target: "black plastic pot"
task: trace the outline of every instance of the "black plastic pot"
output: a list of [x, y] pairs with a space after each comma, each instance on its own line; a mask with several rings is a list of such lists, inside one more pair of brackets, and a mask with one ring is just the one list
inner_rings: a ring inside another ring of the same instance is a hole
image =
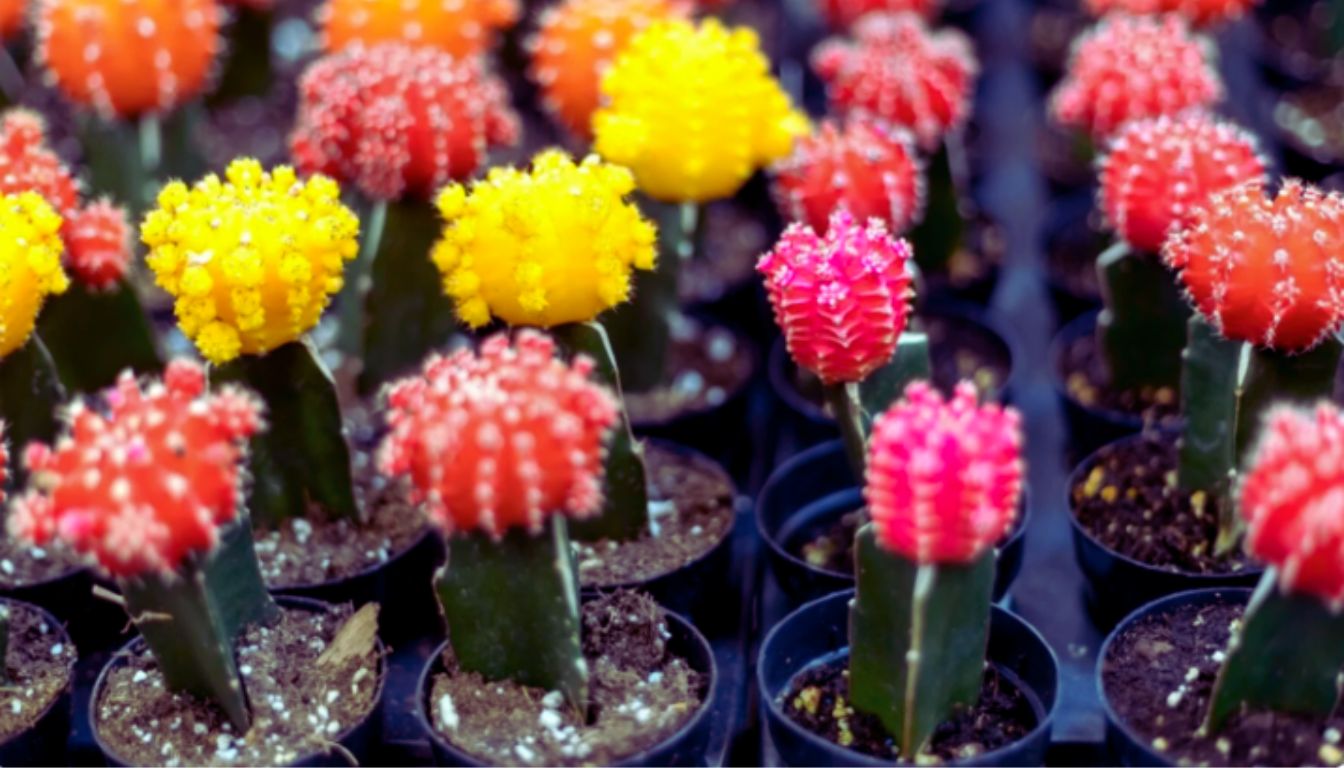
[[92, 570], [76, 567], [52, 579], [0, 590], [0, 595], [40, 607], [52, 613], [65, 628], [81, 654], [85, 655], [120, 644], [125, 639], [126, 615], [122, 608], [110, 602], [94, 597], [93, 590], [96, 580]]
[[[23, 731], [0, 742], [0, 765], [54, 766], [67, 764], [67, 743], [71, 729], [71, 693], [75, 681], [76, 671], [72, 662], [66, 688], [50, 702], [33, 725]], [[6, 597], [0, 597], [0, 602], [11, 607], [18, 606], [39, 613], [52, 628], [54, 633], [53, 637], [61, 642], [70, 643], [71, 639], [60, 621], [50, 612], [38, 605]]]
[[[815, 664], [839, 661], [848, 657], [848, 607], [855, 593], [846, 590], [808, 603], [785, 618], [764, 639], [757, 665], [757, 692], [762, 702], [768, 734], [783, 766], [885, 766], [891, 762], [845, 749], [799, 726], [785, 714], [780, 700], [798, 674]], [[1056, 657], [1040, 634], [1028, 622], [1001, 608], [993, 607], [987, 659], [1000, 673], [1018, 685], [1031, 702], [1037, 714], [1037, 726], [1021, 740], [955, 765], [1043, 766], [1058, 695], [1059, 676]]]
[[[839, 590], [851, 589], [854, 584], [853, 576], [813, 566], [796, 555], [794, 542], [810, 533], [820, 532], [841, 516], [863, 506], [861, 490], [849, 464], [841, 441], [837, 440], [815, 446], [784, 463], [771, 476], [760, 494], [755, 516], [759, 537], [766, 543], [771, 571], [786, 596], [791, 607]], [[1006, 594], [1022, 565], [1026, 529], [1029, 521], [1030, 505], [1024, 502], [1022, 517], [1014, 531], [999, 549], [994, 595], [996, 601]]]
[[[343, 730], [335, 741], [355, 759], [357, 765], [367, 765], [381, 742], [383, 721], [384, 691], [387, 674], [387, 655], [382, 642], [378, 641], [376, 651], [379, 666], [377, 674], [377, 689], [372, 709], [361, 721]], [[136, 637], [115, 654], [101, 670], [92, 688], [87, 725], [95, 743], [103, 755], [106, 765], [119, 767], [131, 765], [102, 740], [97, 721], [98, 702], [110, 671], [117, 666], [123, 666], [130, 654], [139, 652], [144, 642], [141, 637]], [[349, 760], [337, 750], [304, 755], [290, 765], [306, 767], [330, 766], [341, 767], [350, 765]], [[301, 597], [278, 595], [275, 601], [285, 609], [319, 612], [328, 610], [329, 605], [321, 601]]]
[[[1263, 572], [1260, 568], [1229, 574], [1200, 574], [1174, 571], [1149, 565], [1114, 551], [1096, 540], [1077, 519], [1073, 506], [1072, 489], [1087, 476], [1098, 459], [1098, 450], [1077, 465], [1069, 477], [1065, 489], [1075, 555], [1085, 578], [1088, 607], [1094, 621], [1103, 629], [1111, 626], [1135, 609], [1149, 602], [1174, 593], [1200, 589], [1253, 587]], [[1120, 443], [1149, 439], [1142, 435], [1135, 435], [1115, 442]]]
[[[668, 652], [683, 659], [707, 680], [701, 705], [695, 714], [676, 732], [655, 746], [617, 762], [616, 766], [702, 766], [706, 764], [706, 753], [713, 726], [711, 713], [720, 681], [718, 668], [710, 643], [689, 621], [669, 611], [666, 616], [669, 633]], [[413, 711], [429, 741], [436, 766], [481, 766], [489, 764], [461, 750], [445, 739], [432, 724], [430, 697], [435, 676], [443, 672], [443, 655], [449, 644], [445, 642], [438, 646], [424, 667], [419, 679]]]
[[1248, 588], [1213, 588], [1187, 591], [1167, 596], [1142, 606], [1125, 617], [1107, 637], [1099, 652], [1095, 675], [1095, 682], [1105, 719], [1105, 744], [1116, 764], [1127, 766], [1169, 766], [1174, 765], [1167, 757], [1152, 749], [1149, 741], [1130, 728], [1116, 713], [1107, 695], [1103, 679], [1103, 668], [1112, 646], [1120, 636], [1137, 622], [1147, 617], [1164, 613], [1185, 606], [1223, 603], [1241, 605], [1249, 601], [1252, 590]]

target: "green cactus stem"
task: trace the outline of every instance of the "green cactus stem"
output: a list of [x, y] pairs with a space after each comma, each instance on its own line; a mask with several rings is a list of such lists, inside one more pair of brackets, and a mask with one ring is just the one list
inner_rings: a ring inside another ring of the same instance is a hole
[[0, 418], [6, 423], [6, 438], [10, 444], [7, 491], [22, 487], [27, 478], [21, 459], [24, 446], [33, 441], [52, 442], [59, 431], [58, 411], [66, 396], [53, 361], [39, 334], [35, 332], [25, 344], [0, 360]]
[[1203, 498], [1217, 503], [1219, 518], [1219, 533], [1214, 553], [1224, 555], [1234, 550], [1240, 539], [1241, 527], [1231, 496], [1232, 481], [1236, 467], [1235, 427], [1242, 360], [1247, 345], [1225, 339], [1202, 315], [1195, 313], [1188, 322], [1188, 342], [1184, 351], [1181, 386], [1182, 408], [1186, 423], [1179, 450], [1178, 480], [1180, 488], [1188, 494], [1203, 493]]
[[[130, 369], [137, 374], [155, 374], [162, 370], [163, 364], [157, 341], [135, 290], [129, 282], [123, 281], [110, 291], [94, 291], [75, 280], [64, 294], [50, 297], [39, 318], [38, 328], [43, 337], [51, 342], [51, 352], [62, 382], [71, 390], [84, 393], [93, 393], [112, 385], [123, 370]], [[97, 329], [99, 339], [97, 344], [88, 343], [90, 329]]]
[[850, 610], [849, 688], [854, 709], [878, 717], [897, 743], [902, 757], [913, 762], [924, 749], [937, 726], [963, 708], [975, 705], [981, 690], [988, 637], [996, 554], [992, 549], [968, 565], [921, 565], [880, 549], [870, 522], [858, 530], [855, 542], [856, 596]]
[[[442, 228], [436, 208], [429, 201], [407, 201], [378, 203], [385, 213], [370, 253], [361, 255], [346, 280], [350, 289], [342, 298], [342, 335], [362, 334], [363, 369], [357, 382], [361, 395], [373, 394], [384, 383], [415, 368], [430, 351], [445, 346], [459, 327], [451, 298], [443, 294], [442, 277], [428, 255]], [[371, 212], [366, 223], [372, 232], [378, 215]], [[363, 295], [361, 322], [359, 297]]]
[[549, 691], [560, 691], [573, 708], [584, 713], [588, 699], [588, 668], [581, 650], [578, 579], [564, 516], [550, 516], [542, 533], [534, 536], [523, 530], [510, 530], [497, 540], [483, 533], [455, 535], [448, 542], [447, 563], [437, 572], [435, 584], [454, 658], [461, 669], [477, 673], [488, 680], [508, 680]]
[[354, 497], [350, 457], [333, 378], [308, 340], [290, 342], [262, 356], [244, 355], [229, 363], [210, 368], [211, 386], [235, 382], [257, 393], [266, 403], [265, 415], [269, 428], [252, 439], [248, 458], [252, 482], [247, 505], [257, 525], [271, 530], [288, 518], [307, 517], [311, 505], [317, 505], [328, 518], [359, 519], [359, 509]]
[[1309, 351], [1294, 356], [1261, 348], [1251, 349], [1240, 394], [1241, 400], [1237, 420], [1237, 454], [1239, 461], [1245, 459], [1257, 440], [1264, 414], [1275, 403], [1309, 405], [1332, 396], [1341, 357], [1344, 347], [1336, 336], [1332, 335]]
[[1097, 323], [1097, 341], [1109, 374], [1111, 386], [1120, 391], [1179, 387], [1181, 374], [1181, 354], [1186, 342], [1186, 324], [1191, 312], [1173, 276], [1155, 255], [1135, 252], [1127, 244], [1117, 243], [1098, 257], [1097, 266], [1104, 306]]
[[586, 354], [596, 362], [595, 377], [613, 391], [621, 404], [620, 423], [616, 426], [604, 459], [604, 506], [600, 515], [587, 520], [572, 522], [573, 537], [583, 541], [608, 540], [628, 541], [636, 539], [649, 530], [647, 475], [642, 442], [634, 437], [628, 415], [625, 410], [620, 376], [612, 349], [603, 326], [595, 322], [560, 325], [551, 330], [557, 341], [571, 357], [576, 354]]
[[262, 97], [269, 91], [272, 78], [271, 32], [274, 13], [273, 9], [258, 9], [246, 3], [235, 4], [232, 11], [234, 18], [226, 29], [226, 62], [216, 88], [209, 98], [211, 106], [225, 105], [244, 97]]
[[931, 379], [931, 367], [928, 337], [924, 332], [911, 330], [902, 334], [890, 362], [872, 373], [861, 383], [839, 383], [823, 387], [826, 402], [839, 427], [849, 461], [857, 477], [863, 477], [866, 463], [867, 440], [875, 419], [901, 397], [907, 385], [913, 381]]
[[1265, 572], [1231, 638], [1225, 661], [1218, 674], [1202, 731], [1216, 734], [1232, 715], [1245, 709], [1299, 714], [1324, 718], [1333, 713], [1339, 699], [1340, 670], [1344, 665], [1344, 613], [1332, 609], [1317, 597], [1283, 592], [1277, 585], [1277, 569], [1271, 568]]
[[925, 206], [921, 221], [910, 231], [909, 237], [918, 266], [924, 273], [936, 278], [954, 272], [954, 258], [964, 242], [966, 212], [968, 205], [960, 195], [961, 183], [965, 177], [965, 150], [960, 136], [949, 136], [940, 146], [937, 152], [927, 163]]
[[80, 117], [79, 128], [80, 145], [85, 149], [85, 161], [88, 171], [88, 200], [106, 194], [126, 207], [131, 221], [138, 221], [153, 204], [166, 178], [196, 178], [206, 171], [204, 157], [196, 144], [201, 116], [199, 104], [188, 104], [163, 117], [147, 115], [135, 123], [104, 120], [90, 113]]

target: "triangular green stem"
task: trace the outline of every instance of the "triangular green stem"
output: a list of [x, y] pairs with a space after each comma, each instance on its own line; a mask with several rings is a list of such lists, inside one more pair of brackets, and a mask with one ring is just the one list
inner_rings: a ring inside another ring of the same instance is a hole
[[903, 395], [908, 384], [917, 380], [929, 380], [931, 376], [931, 364], [928, 336], [920, 331], [910, 330], [902, 334], [890, 362], [872, 373], [860, 383], [838, 383], [823, 387], [826, 401], [841, 433], [848, 459], [858, 478], [864, 476], [867, 441], [874, 421]]
[[223, 630], [227, 636], [234, 637], [246, 625], [271, 623], [279, 614], [279, 609], [267, 590], [256, 553], [251, 523], [247, 512], [242, 512], [236, 520], [220, 531], [218, 544], [205, 565], [207, 587], [218, 610]]
[[1258, 438], [1264, 415], [1276, 403], [1288, 403], [1304, 406], [1332, 397], [1344, 345], [1333, 335], [1314, 348], [1301, 354], [1292, 355], [1261, 348], [1252, 349], [1240, 395], [1242, 403], [1238, 416], [1237, 433], [1237, 453], [1239, 462], [1243, 465]]
[[[138, 375], [159, 373], [163, 365], [156, 338], [133, 286], [125, 280], [108, 291], [94, 291], [75, 281], [63, 295], [50, 297], [38, 321], [39, 332], [51, 345], [50, 349], [62, 381], [68, 388], [76, 392], [93, 393], [112, 385], [123, 371], [130, 369]], [[98, 341], [90, 344], [90, 329], [97, 329]]]
[[1182, 354], [1183, 364], [1181, 388], [1185, 429], [1180, 441], [1178, 473], [1179, 485], [1183, 492], [1217, 505], [1219, 517], [1219, 535], [1215, 545], [1215, 554], [1224, 555], [1234, 550], [1240, 538], [1240, 524], [1231, 493], [1236, 466], [1235, 431], [1243, 358], [1249, 350], [1247, 345], [1227, 340], [1198, 312], [1188, 320], [1188, 342]]
[[59, 430], [58, 412], [66, 397], [54, 363], [39, 335], [35, 331], [25, 344], [0, 360], [0, 417], [6, 424], [5, 438], [9, 444], [8, 489], [21, 488], [26, 480], [26, 472], [21, 459], [24, 447], [30, 442], [38, 441], [50, 444], [55, 438]]
[[339, 309], [339, 322], [336, 347], [345, 355], [355, 357], [362, 355], [365, 331], [365, 304], [371, 281], [370, 275], [372, 263], [379, 249], [386, 226], [388, 203], [380, 200], [369, 203], [364, 210], [361, 225], [361, 247], [355, 259], [345, 269], [343, 285], [336, 302]]
[[1186, 324], [1191, 313], [1173, 275], [1156, 255], [1135, 252], [1121, 241], [1098, 257], [1097, 266], [1104, 306], [1097, 323], [1098, 348], [1104, 357], [1111, 386], [1118, 391], [1131, 391], [1146, 388], [1176, 388], [1180, 385], [1182, 351], [1186, 342]]
[[949, 275], [954, 255], [963, 244], [965, 225], [964, 209], [966, 205], [961, 197], [959, 171], [962, 160], [959, 155], [964, 153], [961, 136], [949, 136], [928, 161], [926, 173], [925, 205], [922, 220], [908, 233], [917, 264], [924, 273], [934, 278]]

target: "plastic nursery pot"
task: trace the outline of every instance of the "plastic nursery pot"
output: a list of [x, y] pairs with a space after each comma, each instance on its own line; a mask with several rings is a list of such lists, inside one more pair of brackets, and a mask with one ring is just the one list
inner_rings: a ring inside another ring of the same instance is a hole
[[[76, 674], [73, 662], [69, 668], [66, 686], [45, 708], [34, 723], [26, 729], [0, 742], [0, 765], [67, 765], [66, 747], [71, 733], [71, 694]], [[53, 639], [58, 643], [70, 643], [71, 639], [60, 621], [50, 612], [40, 606], [6, 597], [0, 597], [0, 604], [12, 607], [19, 606], [38, 613], [53, 630]]]
[[[374, 694], [374, 706], [360, 721], [343, 730], [333, 741], [349, 753], [348, 757], [336, 749], [304, 755], [290, 764], [294, 766], [348, 766], [352, 757], [357, 765], [367, 765], [381, 741], [383, 720], [384, 690], [387, 674], [387, 653], [381, 641], [377, 641], [375, 652], [378, 659], [377, 688]], [[144, 640], [137, 636], [116, 653], [101, 670], [92, 689], [87, 726], [98, 749], [102, 752], [106, 765], [118, 767], [132, 765], [102, 739], [98, 726], [98, 705], [111, 671], [118, 666], [124, 666], [132, 653], [137, 653], [143, 648]], [[318, 600], [288, 595], [277, 595], [276, 602], [283, 608], [317, 613], [327, 610], [328, 604]]]
[[[1258, 568], [1223, 574], [1202, 574], [1176, 571], [1152, 566], [1115, 551], [1102, 544], [1077, 519], [1071, 490], [1085, 479], [1100, 458], [1100, 448], [1077, 465], [1069, 477], [1065, 489], [1075, 555], [1086, 581], [1089, 610], [1097, 623], [1105, 629], [1143, 604], [1175, 593], [1199, 589], [1253, 587], [1264, 571]], [[1146, 439], [1145, 435], [1136, 435], [1114, 442], [1115, 446]]]
[[[674, 733], [654, 746], [616, 762], [616, 766], [702, 766], [706, 764], [706, 753], [713, 725], [710, 714], [720, 684], [718, 667], [709, 641], [690, 622], [669, 610], [665, 615], [669, 632], [667, 649], [670, 654], [685, 659], [688, 665], [707, 680], [701, 704], [693, 716]], [[430, 699], [435, 677], [444, 671], [443, 656], [449, 645], [446, 641], [438, 646], [427, 662], [420, 676], [414, 706], [415, 715], [429, 740], [435, 763], [440, 766], [481, 766], [490, 764], [463, 751], [444, 738], [432, 724]]]
[[[847, 659], [849, 606], [855, 594], [851, 589], [810, 602], [790, 614], [766, 636], [757, 663], [757, 692], [763, 704], [767, 730], [783, 766], [888, 766], [892, 762], [843, 748], [799, 726], [785, 714], [781, 700], [796, 677], [811, 666]], [[1024, 692], [1036, 713], [1037, 724], [1026, 736], [1014, 743], [954, 765], [1034, 766], [1043, 765], [1058, 696], [1058, 668], [1054, 654], [1033, 626], [1008, 611], [996, 606], [992, 610], [987, 660]]]
[[82, 567], [74, 567], [53, 578], [0, 590], [3, 597], [31, 604], [51, 612], [66, 630], [77, 647], [84, 655], [116, 645], [125, 638], [126, 616], [122, 607], [96, 597], [93, 592], [96, 581], [93, 571]]
[[1149, 741], [1135, 731], [1121, 719], [1113, 707], [1104, 684], [1103, 669], [1113, 644], [1129, 629], [1143, 619], [1187, 606], [1201, 606], [1221, 603], [1239, 605], [1247, 603], [1252, 592], [1251, 588], [1212, 588], [1192, 590], [1170, 595], [1142, 606], [1128, 615], [1108, 635], [1099, 652], [1095, 674], [1096, 684], [1105, 719], [1105, 742], [1111, 756], [1118, 764], [1128, 766], [1174, 766], [1168, 757], [1154, 750]]
[[[771, 572], [787, 597], [790, 607], [839, 590], [854, 588], [853, 573], [842, 573], [812, 565], [797, 555], [801, 542], [824, 531], [842, 516], [863, 506], [862, 494], [840, 440], [833, 440], [813, 447], [787, 461], [773, 472], [761, 492], [755, 512], [758, 533], [767, 546]], [[1030, 505], [1024, 502], [1021, 517], [1009, 538], [1000, 546], [993, 599], [999, 600], [1006, 594], [1022, 565], [1026, 529], [1029, 523]]]

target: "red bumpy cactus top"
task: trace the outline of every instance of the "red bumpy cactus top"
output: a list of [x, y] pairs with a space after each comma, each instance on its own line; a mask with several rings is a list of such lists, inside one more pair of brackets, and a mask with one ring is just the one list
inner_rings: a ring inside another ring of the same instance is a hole
[[844, 29], [851, 27], [863, 16], [877, 12], [914, 12], [926, 18], [932, 18], [940, 8], [942, 0], [814, 0], [815, 6], [826, 22], [833, 28]]
[[311, 66], [302, 77], [300, 110], [290, 144], [297, 167], [306, 174], [321, 173], [358, 186], [363, 193], [375, 199], [390, 200], [408, 196], [426, 199], [449, 181], [469, 178], [484, 164], [489, 148], [511, 144], [518, 138], [517, 118], [507, 105], [507, 91], [478, 58], [458, 59], [437, 49], [390, 43], [367, 48], [359, 45], [324, 57]]
[[0, 41], [8, 40], [16, 34], [23, 27], [27, 0], [0, 0]]
[[790, 224], [773, 250], [761, 258], [756, 267], [764, 277], [770, 302], [789, 351], [797, 364], [817, 375], [826, 384], [858, 382], [889, 362], [908, 320], [911, 278], [907, 270], [912, 254], [906, 241], [893, 239], [879, 219], [860, 224], [843, 208], [832, 215], [827, 233], [821, 237], [804, 224]]
[[1268, 415], [1260, 445], [1242, 482], [1239, 508], [1247, 523], [1246, 549], [1258, 560], [1277, 569], [1280, 585], [1293, 591], [1314, 595], [1328, 602], [1336, 610], [1344, 606], [1344, 416], [1334, 404], [1321, 403], [1313, 412], [1278, 406]]
[[933, 148], [948, 132], [961, 126], [967, 116], [978, 67], [969, 38], [957, 30], [930, 31], [919, 17], [910, 13], [878, 14], [867, 15], [854, 27], [852, 40], [831, 39], [818, 46], [812, 59], [813, 68], [827, 86], [828, 97], [835, 112], [868, 115], [910, 130], [925, 150]]
[[124, 210], [102, 200], [79, 209], [79, 184], [56, 154], [46, 144], [45, 128], [40, 117], [25, 110], [10, 110], [0, 120], [0, 195], [32, 190], [40, 195], [63, 217], [62, 238], [66, 246], [64, 263], [77, 280], [93, 290], [105, 290], [115, 287], [127, 273], [130, 257], [128, 244], [129, 230]]
[[1050, 106], [1054, 118], [1063, 125], [1080, 128], [1099, 138], [1108, 137], [1129, 120], [1177, 113], [1191, 108], [1208, 107], [1222, 97], [1222, 83], [1212, 64], [1206, 42], [1191, 34], [1185, 22], [1174, 16], [1154, 18], [1121, 16], [1107, 17], [1075, 40], [1064, 78], [1051, 95]]
[[1344, 197], [1288, 180], [1275, 198], [1268, 197], [1261, 183], [1253, 183], [1216, 193], [1194, 210], [1188, 227], [1172, 234], [1163, 247], [1163, 259], [1178, 273], [1193, 303], [1225, 337], [1287, 352], [1300, 352], [1316, 345], [1344, 322]]
[[975, 386], [963, 381], [947, 402], [929, 383], [915, 382], [908, 386], [904, 398], [876, 420], [868, 450], [865, 496], [880, 546], [920, 564], [969, 563], [997, 544], [1010, 529], [1017, 515], [1022, 486], [1021, 433], [1019, 413], [996, 405], [978, 406]]
[[893, 233], [903, 233], [913, 225], [922, 210], [924, 189], [922, 171], [909, 135], [875, 121], [855, 117], [838, 126], [832, 121], [824, 121], [816, 134], [801, 140], [790, 157], [777, 164], [774, 169], [773, 193], [777, 204], [784, 216], [824, 233], [833, 212], [843, 207], [860, 220], [882, 219]]
[[1099, 166], [1101, 208], [1113, 229], [1129, 244], [1142, 252], [1157, 253], [1172, 227], [1188, 224], [1194, 207], [1215, 192], [1265, 178], [1265, 167], [1251, 133], [1200, 110], [1173, 117], [1164, 116], [1132, 121], [1119, 130]]
[[601, 511], [603, 458], [606, 439], [617, 418], [617, 403], [610, 392], [590, 380], [594, 363], [582, 355], [568, 365], [555, 357], [555, 342], [537, 331], [518, 331], [513, 347], [504, 333], [483, 341], [478, 355], [466, 349], [445, 357], [430, 357], [422, 374], [394, 383], [387, 395], [389, 434], [381, 447], [379, 462], [384, 474], [410, 476], [413, 500], [424, 504], [429, 518], [444, 534], [480, 532], [498, 538], [514, 527], [537, 533], [550, 515], [587, 518]]
[[317, 19], [322, 28], [325, 51], [334, 52], [356, 44], [368, 46], [390, 42], [432, 46], [458, 57], [468, 58], [486, 52], [494, 43], [498, 32], [514, 24], [521, 13], [518, 0], [327, 0], [317, 13]]
[[174, 571], [189, 555], [209, 552], [217, 543], [218, 529], [236, 518], [239, 500], [238, 476], [244, 441], [261, 427], [260, 406], [252, 396], [230, 387], [207, 396], [203, 368], [179, 359], [169, 364], [162, 381], [143, 388], [128, 372], [104, 394], [106, 413], [90, 410], [77, 401], [68, 413], [69, 429], [53, 449], [39, 442], [28, 445], [24, 459], [31, 474], [31, 489], [13, 503], [8, 521], [9, 533], [41, 545], [57, 537], [77, 551], [91, 556], [111, 575], [122, 578]]
[[1121, 12], [1136, 15], [1176, 14], [1199, 26], [1211, 25], [1239, 18], [1260, 0], [1086, 0], [1087, 9], [1094, 15], [1100, 16], [1113, 12]]

